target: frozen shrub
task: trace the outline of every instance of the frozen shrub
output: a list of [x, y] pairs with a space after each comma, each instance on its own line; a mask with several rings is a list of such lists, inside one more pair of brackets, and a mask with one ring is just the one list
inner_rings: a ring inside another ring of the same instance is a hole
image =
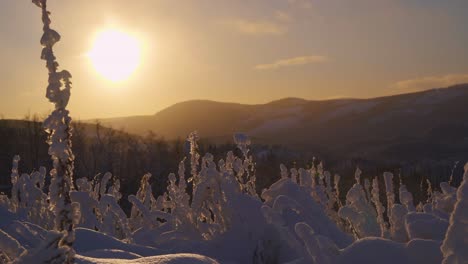
[[84, 182], [88, 180], [81, 178], [83, 179], [79, 179], [78, 191], [73, 191], [70, 193], [71, 199], [74, 203], [78, 203], [80, 206], [80, 210], [81, 216], [77, 224], [78, 226], [96, 230], [100, 227], [100, 222], [96, 215], [98, 208], [98, 201], [94, 199], [89, 191], [85, 191]]
[[236, 157], [235, 156], [233, 160], [232, 157], [229, 162], [232, 162], [234, 170], [237, 172], [237, 178], [241, 186], [242, 191], [252, 196], [257, 197], [256, 188], [255, 189], [256, 182], [255, 169], [253, 159], [249, 154], [249, 149], [248, 147], [251, 143], [250, 139], [247, 135], [240, 133], [235, 133], [234, 136], [234, 140], [237, 146], [241, 151], [243, 155], [243, 160]]
[[457, 198], [453, 212], [450, 217], [450, 224], [441, 248], [444, 258], [443, 264], [458, 264], [465, 263], [468, 259], [468, 240], [467, 242], [468, 234], [468, 163], [464, 166], [465, 172], [463, 176], [463, 180], [457, 191]]
[[334, 176], [334, 189], [335, 187], [334, 193], [339, 207], [343, 206], [342, 205], [340, 198], [340, 191], [339, 184], [341, 177], [340, 175], [336, 174]]
[[200, 172], [198, 174], [199, 180], [193, 193], [192, 206], [191, 206], [197, 219], [197, 225], [203, 236], [203, 237], [207, 239], [216, 235], [217, 233], [226, 231], [226, 225], [227, 225], [225, 216], [222, 211], [223, 204], [223, 196], [220, 184], [220, 175], [213, 160], [213, 156], [211, 154], [207, 153], [202, 159]]
[[324, 173], [322, 165], [322, 163], [321, 163], [316, 167], [318, 168], [312, 167], [311, 171], [312, 179], [312, 197], [319, 203], [322, 208], [326, 211], [328, 210], [328, 198], [326, 194], [326, 191], [324, 181]]
[[284, 164], [280, 164], [280, 171], [281, 177], [282, 179], [290, 177], [288, 175], [288, 172], [286, 166]]
[[2, 193], [1, 195], [0, 193], [0, 209], [4, 209], [5, 211], [10, 209], [11, 207], [10, 198], [9, 200], [8, 196]]
[[393, 181], [393, 174], [389, 172], [384, 172], [384, 178], [386, 190], [387, 204], [387, 215], [389, 219], [389, 234], [392, 239], [399, 242], [403, 242], [407, 241], [407, 237], [406, 232], [404, 226], [404, 217], [408, 211], [404, 206], [395, 203], [395, 197]]
[[99, 186], [99, 197], [100, 197], [104, 196], [107, 192], [107, 187], [108, 183], [112, 176], [112, 174], [110, 173], [105, 173], [103, 177]]
[[366, 194], [360, 182], [360, 178], [361, 172], [358, 167], [355, 174], [356, 183], [351, 187], [346, 196], [346, 205], [340, 208], [338, 212], [339, 216], [345, 220], [349, 221], [358, 238], [370, 236], [381, 236], [381, 231], [379, 225], [376, 218], [376, 212], [372, 205], [367, 201]]
[[153, 207], [156, 206], [156, 201], [152, 193], [151, 186], [149, 180], [152, 175], [148, 173], [143, 176], [140, 182], [140, 186], [136, 195], [131, 197], [131, 200], [129, 196], [129, 201], [132, 202], [133, 206], [131, 210], [131, 217], [130, 215], [131, 221], [132, 229], [137, 229], [143, 226], [145, 222], [150, 223], [153, 221], [149, 219], [145, 219], [145, 216], [149, 217], [148, 213], [145, 214], [146, 211], [150, 212]]
[[103, 218], [99, 230], [104, 233], [115, 237], [119, 239], [126, 239], [131, 242], [132, 236], [127, 217], [124, 212], [118, 204], [116, 199], [113, 195], [109, 194], [102, 194], [99, 204], [99, 210]]
[[395, 202], [395, 197], [393, 183], [393, 174], [389, 172], [384, 172], [384, 174], [383, 175], [385, 184], [387, 201], [387, 206], [388, 210], [387, 215], [390, 217], [392, 213], [391, 210], [392, 209]]
[[298, 179], [297, 181], [298, 176], [298, 172], [296, 168], [291, 168], [290, 172], [291, 174], [291, 179], [294, 183], [298, 183]]
[[[341, 248], [351, 243], [352, 239], [349, 235], [340, 230], [336, 224], [328, 217], [323, 209], [310, 195], [310, 189], [303, 189], [289, 179], [281, 179], [275, 183], [267, 190], [262, 193], [262, 198], [266, 201], [262, 210], [268, 213], [268, 219], [279, 226], [288, 227], [289, 232], [294, 235], [294, 225], [300, 222], [305, 222], [316, 232], [321, 235], [328, 237]], [[269, 206], [272, 210], [268, 209]]]
[[[134, 211], [138, 213], [139, 219], [138, 217], [139, 228], [145, 227], [151, 229], [151, 228], [155, 228], [159, 226], [159, 223], [157, 218], [160, 217], [161, 213], [160, 214], [156, 214], [156, 213], [152, 211], [141, 202], [136, 196], [132, 195], [131, 194], [128, 198], [129, 202], [133, 204], [132, 210], [136, 210]], [[132, 228], [136, 228], [136, 225], [132, 223]], [[131, 220], [135, 221], [136, 219], [134, 218]]]
[[304, 243], [306, 249], [308, 253], [308, 258], [311, 263], [330, 264], [334, 263], [334, 259], [339, 255], [339, 248], [329, 238], [325, 236], [317, 235], [311, 227], [305, 223], [302, 222], [295, 225], [295, 231], [296, 233]]
[[194, 224], [194, 219], [193, 212], [190, 206], [190, 197], [187, 192], [186, 188], [185, 171], [184, 160], [179, 163], [179, 172], [178, 170], [179, 180], [177, 185], [176, 180], [175, 174], [170, 174], [169, 177], [168, 194], [168, 198], [171, 203], [170, 207], [173, 218], [173, 222], [172, 224], [174, 229], [191, 230]]
[[44, 186], [45, 168], [41, 168], [40, 172], [35, 172], [31, 174], [29, 179], [24, 185], [24, 189], [25, 197], [22, 196], [26, 202], [25, 207], [29, 209], [27, 209], [27, 216], [30, 222], [34, 223], [46, 228], [50, 228], [52, 227], [51, 223], [52, 215], [50, 210], [48, 210], [48, 205], [47, 196], [42, 190]]
[[234, 142], [242, 152], [245, 159], [246, 157], [247, 159], [249, 150], [248, 147], [251, 143], [250, 139], [246, 134], [240, 133], [235, 133], [234, 136]]
[[335, 209], [334, 208], [337, 198], [333, 192], [333, 187], [331, 180], [331, 176], [330, 172], [326, 171], [325, 170], [324, 174], [326, 186], [325, 189], [328, 200], [327, 205], [327, 212], [331, 212]]
[[[120, 184], [118, 180], [114, 179], [112, 184], [109, 184], [112, 174], [106, 172], [100, 181], [96, 175], [94, 180], [95, 184], [94, 188], [92, 187], [93, 183], [85, 178], [78, 179], [76, 183], [78, 191], [71, 191], [71, 197], [72, 201], [80, 205], [81, 216], [77, 224], [79, 226], [101, 231], [107, 234], [111, 234], [122, 239], [123, 238], [130, 239], [128, 228], [128, 224], [126, 216], [118, 204], [118, 202], [122, 196], [119, 190], [120, 188]], [[125, 219], [120, 219], [123, 215]]]
[[311, 187], [312, 183], [312, 181], [310, 171], [302, 168], [300, 168], [298, 172], [299, 172], [299, 182], [300, 186], [307, 187]]
[[[437, 193], [434, 195], [433, 204], [434, 210], [436, 210], [439, 215], [444, 215], [441, 217], [449, 219], [448, 218], [448, 216], [452, 213], [457, 197], [457, 189], [451, 186], [447, 182], [444, 182], [440, 183], [440, 188], [442, 192], [443, 193]], [[447, 215], [447, 217], [444, 216]]]
[[197, 131], [193, 131], [195, 132], [190, 133], [187, 139], [190, 145], [190, 156], [191, 172], [191, 176], [188, 181], [193, 181], [197, 184], [197, 173], [199, 164], [199, 160], [200, 156], [198, 152], [198, 141], [199, 139]]
[[401, 184], [399, 190], [399, 197], [400, 201], [406, 208], [408, 212], [415, 212], [416, 210], [416, 209], [413, 202], [413, 198], [412, 194], [408, 191], [405, 185]]
[[371, 184], [370, 186], [370, 181], [367, 179], [365, 179], [364, 182], [364, 186], [366, 197], [367, 202], [370, 203], [371, 203], [371, 197], [370, 188]]
[[15, 213], [19, 205], [18, 192], [19, 192], [18, 187], [18, 181], [19, 177], [18, 168], [18, 164], [20, 160], [20, 158], [17, 154], [13, 159], [13, 161], [11, 173], [11, 182], [12, 186], [11, 193], [10, 206], [12, 211]]
[[391, 209], [391, 214], [389, 217], [389, 221], [391, 224], [390, 234], [393, 240], [399, 242], [406, 242], [408, 239], [404, 223], [404, 218], [408, 212], [406, 208], [400, 204], [394, 204], [392, 208]]

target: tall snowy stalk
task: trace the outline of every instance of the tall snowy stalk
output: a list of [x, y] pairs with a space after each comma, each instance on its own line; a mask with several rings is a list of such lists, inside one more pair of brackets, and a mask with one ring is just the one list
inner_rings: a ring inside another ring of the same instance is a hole
[[387, 205], [387, 215], [390, 219], [392, 213], [392, 209], [395, 202], [395, 195], [393, 189], [393, 174], [389, 172], [384, 172], [384, 174], [383, 175], [386, 189]]
[[11, 182], [12, 186], [11, 193], [11, 210], [15, 213], [19, 205], [18, 192], [18, 181], [19, 177], [18, 168], [18, 164], [20, 160], [20, 156], [19, 155], [15, 155], [13, 159], [11, 174]]
[[375, 177], [372, 182], [371, 200], [374, 204], [376, 209], [377, 217], [377, 221], [380, 226], [381, 232], [381, 237], [386, 237], [387, 235], [387, 224], [384, 219], [384, 216], [385, 208], [382, 204], [380, 200], [380, 193], [378, 181], [377, 177]]
[[[66, 246], [71, 247], [74, 241], [73, 220], [77, 208], [71, 205], [70, 191], [73, 187], [72, 180], [74, 164], [74, 156], [71, 148], [72, 144], [71, 139], [72, 133], [71, 129], [69, 112], [66, 107], [70, 98], [71, 80], [70, 82], [71, 75], [67, 70], [58, 71], [58, 63], [53, 52], [53, 47], [60, 39], [60, 35], [54, 30], [50, 28], [51, 21], [49, 17], [50, 13], [47, 9], [47, 0], [33, 0], [32, 2], [42, 9], [43, 34], [40, 41], [43, 47], [41, 55], [41, 59], [45, 60], [49, 75], [46, 96], [55, 107], [54, 111], [50, 115], [44, 122], [44, 127], [48, 134], [49, 154], [53, 161], [53, 169], [51, 173], [52, 178], [50, 190], [50, 199], [52, 208], [55, 213], [55, 228], [59, 231], [64, 231], [64, 236], [59, 243], [59, 246]], [[68, 263], [73, 263], [73, 252], [71, 249], [65, 262]]]
[[190, 155], [191, 161], [190, 159], [191, 165], [191, 177], [187, 180], [190, 181], [188, 182], [193, 181], [194, 185], [194, 190], [196, 187], [197, 182], [198, 184], [198, 177], [197, 173], [198, 169], [200, 156], [198, 152], [198, 141], [199, 139], [197, 131], [194, 131], [189, 134], [187, 140], [190, 144]]
[[447, 230], [445, 238], [441, 246], [441, 250], [444, 257], [443, 264], [452, 264], [465, 263], [468, 259], [468, 253], [467, 249], [468, 243], [468, 181], [468, 162], [464, 168], [465, 172], [463, 176], [463, 180], [457, 191], [457, 200], [453, 211], [450, 218], [450, 225]]

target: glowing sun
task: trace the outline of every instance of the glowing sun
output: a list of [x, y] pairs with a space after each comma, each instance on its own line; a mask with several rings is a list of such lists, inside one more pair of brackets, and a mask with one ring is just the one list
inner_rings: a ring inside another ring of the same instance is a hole
[[121, 31], [111, 29], [113, 30], [100, 31], [95, 40], [92, 48], [87, 54], [90, 59], [92, 64], [97, 72], [107, 79], [116, 82], [124, 80], [130, 77], [130, 76], [137, 68], [140, 63], [141, 50], [139, 41], [134, 37]]

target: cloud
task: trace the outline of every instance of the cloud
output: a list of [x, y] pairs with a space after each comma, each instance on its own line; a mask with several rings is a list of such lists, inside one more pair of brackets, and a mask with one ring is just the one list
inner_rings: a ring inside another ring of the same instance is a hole
[[291, 22], [292, 20], [292, 18], [290, 14], [286, 12], [282, 11], [276, 11], [275, 14], [275, 18], [280, 21], [285, 22]]
[[256, 71], [257, 70], [271, 70], [286, 67], [304, 65], [315, 63], [323, 63], [328, 61], [329, 59], [327, 57], [323, 56], [316, 55], [314, 56], [303, 56], [285, 59], [278, 60], [272, 63], [266, 64], [260, 64], [255, 66]]
[[283, 25], [274, 22], [268, 21], [254, 21], [242, 19], [237, 19], [235, 20], [225, 21], [222, 23], [238, 32], [249, 35], [282, 35], [287, 32], [287, 28]]
[[411, 91], [420, 91], [429, 89], [434, 88], [441, 88], [446, 87], [457, 84], [464, 83], [468, 83], [468, 74], [446, 74], [448, 75], [434, 76], [428, 76], [419, 78], [400, 81], [394, 84], [393, 87], [399, 90], [406, 91], [406, 92]]

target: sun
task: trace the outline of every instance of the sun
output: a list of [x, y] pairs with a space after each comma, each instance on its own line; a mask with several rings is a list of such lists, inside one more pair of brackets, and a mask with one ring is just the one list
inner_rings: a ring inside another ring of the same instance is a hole
[[116, 82], [122, 81], [128, 79], [137, 68], [139, 66], [141, 57], [141, 50], [139, 41], [131, 35], [121, 31], [113, 29], [109, 29], [101, 32], [96, 37], [92, 48], [87, 54], [96, 71], [105, 78], [111, 81]]

